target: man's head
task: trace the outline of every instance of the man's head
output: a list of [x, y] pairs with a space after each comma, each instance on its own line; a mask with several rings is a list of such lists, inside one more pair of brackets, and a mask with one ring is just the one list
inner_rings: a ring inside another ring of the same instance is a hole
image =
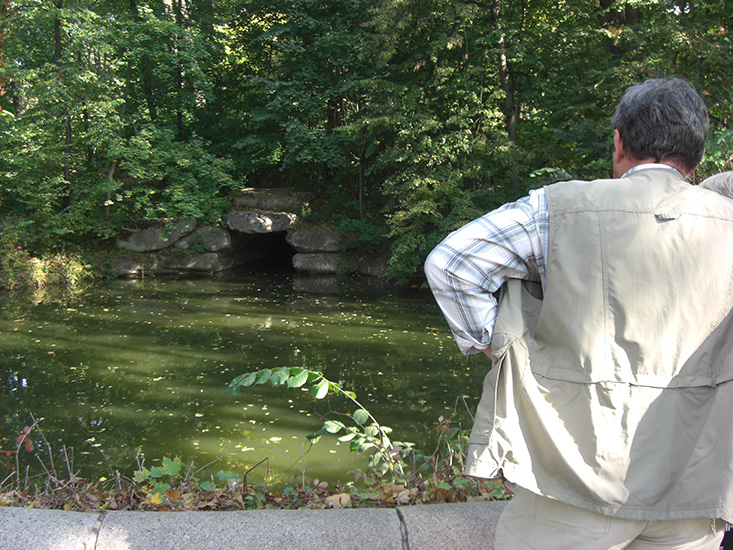
[[[708, 111], [702, 99], [691, 84], [679, 78], [649, 79], [641, 84], [629, 88], [623, 96], [612, 119], [617, 153], [620, 143], [626, 155], [624, 167], [630, 162], [659, 162], [673, 164], [687, 175], [697, 167], [703, 155], [709, 126]], [[617, 170], [618, 158], [614, 158], [614, 174]]]

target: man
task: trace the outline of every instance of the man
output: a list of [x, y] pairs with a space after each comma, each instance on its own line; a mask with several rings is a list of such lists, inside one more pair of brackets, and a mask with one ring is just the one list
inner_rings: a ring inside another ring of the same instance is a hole
[[[724, 518], [733, 518], [733, 264], [733, 202], [685, 182], [701, 160], [708, 129], [708, 111], [695, 89], [682, 79], [652, 79], [626, 91], [612, 120], [614, 136], [613, 179], [556, 183], [481, 217], [448, 236], [430, 255], [425, 266], [430, 285], [463, 354], [486, 352], [495, 362], [486, 379], [469, 444], [466, 473], [481, 477], [503, 476], [518, 487], [497, 526], [497, 550], [654, 548], [717, 549], [723, 536]], [[503, 286], [499, 306], [494, 295]]]

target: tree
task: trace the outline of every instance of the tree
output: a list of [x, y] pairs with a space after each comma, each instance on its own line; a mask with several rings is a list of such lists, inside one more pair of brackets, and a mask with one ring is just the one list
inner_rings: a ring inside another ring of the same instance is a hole
[[319, 202], [312, 215], [360, 235], [359, 246], [390, 246], [394, 254], [393, 274], [402, 280], [414, 276], [428, 251], [449, 231], [533, 187], [568, 177], [594, 178], [610, 175], [610, 118], [624, 88], [645, 78], [676, 74], [693, 82], [706, 98], [712, 115], [711, 140], [699, 176], [731, 167], [730, 30], [733, 8], [723, 0], [684, 2], [680, 0], [459, 0], [319, 0], [224, 0], [214, 3], [209, 0], [27, 0], [3, 9], [0, 19], [0, 138], [5, 155], [0, 158], [0, 213], [33, 223], [27, 238], [58, 243], [111, 236], [125, 220], [143, 217], [193, 216], [215, 225], [227, 190], [237, 184], [268, 187], [289, 185], [311, 190]]
[[[4, 56], [13, 60], [2, 69], [9, 86], [15, 118], [3, 127], [2, 141], [12, 146], [13, 154], [0, 161], [8, 182], [0, 190], [2, 209], [33, 222], [36, 229], [27, 238], [41, 242], [55, 235], [55, 242], [112, 235], [126, 218], [189, 215], [216, 225], [223, 189], [233, 186], [227, 161], [207, 153], [208, 144], [195, 134], [196, 112], [204, 108], [212, 87], [206, 73], [214, 45], [206, 43], [181, 2], [175, 14], [116, 0], [91, 3], [73, 0], [55, 0], [51, 7], [39, 0], [28, 0], [4, 24]], [[213, 33], [211, 22], [199, 26]], [[192, 10], [196, 13], [209, 18], [209, 12]], [[149, 149], [135, 149], [145, 143]]]

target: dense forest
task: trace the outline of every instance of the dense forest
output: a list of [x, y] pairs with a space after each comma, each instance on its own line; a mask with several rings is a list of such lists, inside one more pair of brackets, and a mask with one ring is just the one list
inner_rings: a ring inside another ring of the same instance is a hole
[[389, 247], [393, 253], [392, 275], [402, 280], [414, 274], [427, 253], [450, 229], [535, 187], [570, 177], [609, 176], [611, 141], [609, 119], [624, 88], [649, 77], [676, 75], [689, 79], [704, 96], [711, 113], [711, 135], [698, 178], [731, 167], [733, 107], [732, 3], [721, 0], [143, 0], [1, 0], [0, 11], [0, 255], [18, 247], [40, 254], [105, 242], [131, 219], [192, 217], [207, 225], [219, 225], [231, 190], [243, 187], [292, 187], [313, 192], [319, 204], [309, 215], [314, 224], [325, 219], [358, 236], [363, 249]]

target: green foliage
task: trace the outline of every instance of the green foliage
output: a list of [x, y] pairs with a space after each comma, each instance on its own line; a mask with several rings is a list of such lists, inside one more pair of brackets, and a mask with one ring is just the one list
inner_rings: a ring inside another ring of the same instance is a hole
[[0, 250], [0, 287], [7, 290], [24, 292], [44, 290], [50, 287], [70, 292], [77, 292], [83, 289], [83, 283], [92, 278], [92, 268], [79, 256], [71, 254], [60, 253], [39, 258], [33, 256], [18, 245]]
[[[67, 243], [110, 238], [129, 218], [168, 216], [192, 217], [205, 222], [218, 222], [225, 203], [222, 196], [232, 184], [229, 159], [212, 154], [210, 145], [196, 135], [196, 118], [212, 95], [212, 85], [206, 73], [218, 51], [217, 33], [207, 10], [193, 10], [190, 14], [162, 11], [132, 4], [66, 2], [51, 11], [43, 2], [31, 0], [2, 20], [3, 59], [12, 59], [14, 63], [0, 65], [0, 112], [11, 116], [0, 117], [0, 140], [3, 150], [13, 152], [0, 158], [0, 213], [34, 221], [36, 245], [42, 249], [49, 240], [57, 246]], [[132, 177], [119, 167], [123, 165], [140, 177]]]
[[371, 216], [363, 219], [351, 218], [343, 220], [339, 225], [339, 232], [344, 234], [356, 236], [356, 240], [350, 247], [362, 253], [372, 253], [387, 246], [388, 243], [387, 230], [383, 225], [378, 224]]
[[728, 128], [720, 129], [714, 129], [709, 138], [706, 153], [700, 166], [695, 173], [696, 179], [699, 181], [719, 172], [733, 170], [733, 130]]
[[139, 487], [143, 493], [147, 495], [146, 499], [152, 504], [173, 506], [186, 504], [185, 494], [189, 493], [189, 498], [197, 493], [216, 491], [220, 486], [229, 487], [232, 483], [236, 484], [239, 477], [231, 471], [219, 471], [215, 476], [219, 483], [214, 482], [214, 475], [209, 479], [201, 480], [192, 466], [185, 468], [183, 462], [177, 457], [173, 458], [163, 457], [160, 466], [154, 466], [149, 469], [142, 464], [138, 464], [138, 468], [134, 473], [132, 479]]
[[259, 384], [269, 383], [274, 386], [285, 386], [289, 388], [299, 388], [310, 383], [310, 393], [314, 399], [323, 399], [331, 393], [346, 398], [356, 406], [353, 413], [346, 415], [349, 419], [348, 423], [337, 420], [326, 420], [320, 429], [307, 437], [312, 443], [316, 443], [326, 434], [342, 434], [338, 439], [342, 442], [348, 442], [351, 451], [361, 453], [371, 453], [368, 466], [369, 472], [379, 477], [388, 473], [397, 479], [403, 479], [406, 473], [406, 458], [412, 455], [414, 443], [392, 441], [389, 436], [393, 429], [381, 425], [363, 405], [357, 400], [354, 392], [343, 389], [338, 384], [328, 380], [319, 372], [299, 367], [283, 367], [276, 369], [266, 369], [241, 375], [232, 380], [229, 385], [229, 392], [235, 396], [241, 388]]
[[195, 135], [185, 141], [176, 140], [173, 130], [146, 125], [117, 151], [121, 160], [120, 165], [129, 178], [129, 182], [115, 180], [115, 186], [107, 205], [125, 210], [129, 215], [151, 219], [160, 217], [169, 218], [192, 218], [211, 225], [218, 225], [226, 203], [225, 192], [234, 186], [234, 182], [228, 172], [231, 164], [208, 153], [204, 141]]
[[466, 221], [553, 178], [550, 172], [581, 178], [608, 177], [612, 144], [609, 120], [624, 88], [651, 76], [679, 75], [693, 82], [704, 95], [712, 116], [711, 139], [698, 178], [730, 166], [732, 9], [724, 2], [679, 3], [650, 0], [499, 2], [449, 2], [445, 0], [327, 0], [322, 2], [237, 0], [181, 8], [181, 3], [161, 4], [65, 1], [59, 9], [38, 0], [28, 0], [0, 21], [3, 48], [0, 73], [0, 215], [35, 224], [20, 245], [41, 248], [108, 238], [133, 217], [192, 217], [211, 224], [218, 222], [235, 173], [248, 186], [294, 186], [314, 192], [318, 217], [357, 234], [363, 247], [390, 247], [393, 253], [392, 276], [401, 281], [414, 281], [426, 254], [440, 238]]

